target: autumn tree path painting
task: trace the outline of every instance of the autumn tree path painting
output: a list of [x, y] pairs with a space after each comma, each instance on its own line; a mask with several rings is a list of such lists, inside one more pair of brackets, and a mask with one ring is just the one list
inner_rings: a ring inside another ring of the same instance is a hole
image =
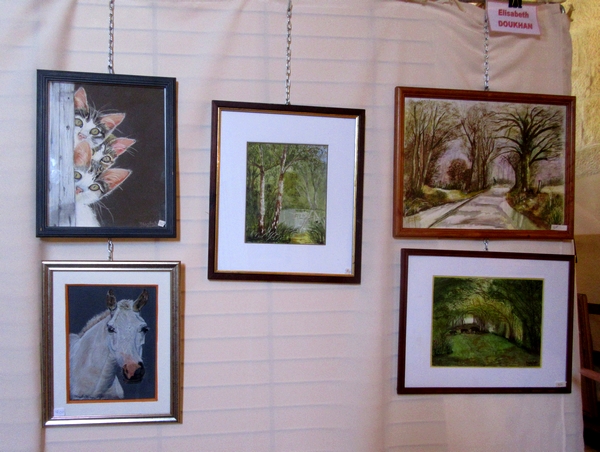
[[397, 209], [398, 227], [416, 235], [418, 229], [456, 229], [542, 231], [565, 231], [571, 222], [571, 185], [570, 116], [569, 109], [551, 99], [543, 99], [499, 98], [495, 101], [464, 91], [454, 97], [451, 90], [398, 88], [401, 101], [398, 148], [400, 166], [398, 180], [401, 185], [397, 195], [402, 197]]

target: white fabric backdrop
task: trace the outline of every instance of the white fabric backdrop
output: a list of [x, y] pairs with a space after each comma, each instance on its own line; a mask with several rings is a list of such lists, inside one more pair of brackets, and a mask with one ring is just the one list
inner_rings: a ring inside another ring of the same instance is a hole
[[[42, 429], [39, 358], [41, 318], [41, 259], [106, 259], [106, 243], [101, 240], [35, 239], [35, 69], [106, 72], [108, 37], [108, 0], [0, 0], [0, 142], [3, 157], [0, 169], [2, 258], [0, 264], [3, 315], [0, 321], [0, 449], [10, 451], [148, 450], [233, 451], [522, 451], [582, 451], [579, 391], [576, 380], [571, 395], [493, 395], [399, 396], [395, 394], [400, 248], [407, 247], [482, 249], [480, 242], [456, 240], [393, 240], [391, 236], [394, 87], [398, 85], [469, 89], [483, 89], [483, 11], [473, 6], [425, 5], [373, 0], [296, 0], [293, 5], [292, 104], [364, 108], [367, 114], [363, 255], [363, 283], [359, 286], [213, 282], [206, 281], [207, 252], [210, 126], [211, 99], [284, 103], [286, 0], [174, 1], [116, 0], [115, 72], [178, 78], [178, 180], [179, 236], [177, 240], [115, 240], [116, 260], [181, 260], [184, 265], [184, 424]], [[571, 54], [568, 20], [555, 4], [539, 6], [542, 37], [491, 36], [490, 44], [491, 90], [559, 94], [569, 94]], [[490, 244], [492, 250], [571, 253], [571, 243], [504, 241]]]

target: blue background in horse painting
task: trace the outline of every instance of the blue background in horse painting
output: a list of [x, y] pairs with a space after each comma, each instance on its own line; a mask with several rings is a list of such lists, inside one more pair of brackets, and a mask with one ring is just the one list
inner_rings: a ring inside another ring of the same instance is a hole
[[157, 288], [152, 286], [92, 285], [69, 285], [67, 290], [68, 296], [67, 301], [67, 310], [69, 321], [70, 333], [78, 334], [85, 325], [91, 318], [107, 309], [106, 302], [106, 296], [109, 289], [113, 289], [117, 300], [128, 299], [136, 300], [144, 288], [148, 291], [149, 297], [148, 302], [140, 312], [147, 324], [149, 329], [147, 333], [142, 355], [145, 369], [144, 379], [138, 384], [128, 384], [123, 381], [122, 372], [116, 372], [124, 391], [124, 399], [139, 399], [156, 398], [155, 384], [156, 380], [156, 331], [157, 327], [156, 316], [157, 312], [156, 297]]

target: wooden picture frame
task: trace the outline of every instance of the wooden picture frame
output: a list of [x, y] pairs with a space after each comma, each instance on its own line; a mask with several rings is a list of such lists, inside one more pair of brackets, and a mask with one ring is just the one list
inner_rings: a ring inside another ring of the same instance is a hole
[[359, 284], [361, 275], [362, 203], [363, 185], [365, 111], [357, 109], [314, 107], [234, 102], [214, 100], [212, 106], [212, 135], [208, 278], [212, 280], [238, 280], [341, 283]]
[[45, 261], [41, 264], [43, 269], [42, 376], [42, 422], [45, 427], [90, 424], [116, 424], [146, 422], [181, 422], [181, 373], [182, 363], [181, 340], [181, 309], [179, 299], [180, 262]]
[[176, 167], [175, 98], [176, 82], [175, 78], [37, 70], [37, 209], [36, 232], [37, 237], [169, 238], [176, 237]]
[[572, 335], [574, 284], [574, 256], [521, 253], [401, 249], [401, 280], [397, 394], [456, 393], [566, 393], [571, 392]]
[[572, 239], [574, 218], [575, 96], [564, 96], [423, 88], [395, 87], [394, 194], [393, 237], [454, 238]]

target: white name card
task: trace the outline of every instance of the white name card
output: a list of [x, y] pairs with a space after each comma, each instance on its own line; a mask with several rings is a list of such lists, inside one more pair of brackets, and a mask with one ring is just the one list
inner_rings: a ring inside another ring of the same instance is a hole
[[537, 7], [534, 5], [524, 5], [520, 8], [514, 8], [508, 7], [508, 0], [500, 1], [487, 0], [487, 6], [488, 18], [491, 31], [519, 34], [540, 35], [540, 29], [537, 17]]

